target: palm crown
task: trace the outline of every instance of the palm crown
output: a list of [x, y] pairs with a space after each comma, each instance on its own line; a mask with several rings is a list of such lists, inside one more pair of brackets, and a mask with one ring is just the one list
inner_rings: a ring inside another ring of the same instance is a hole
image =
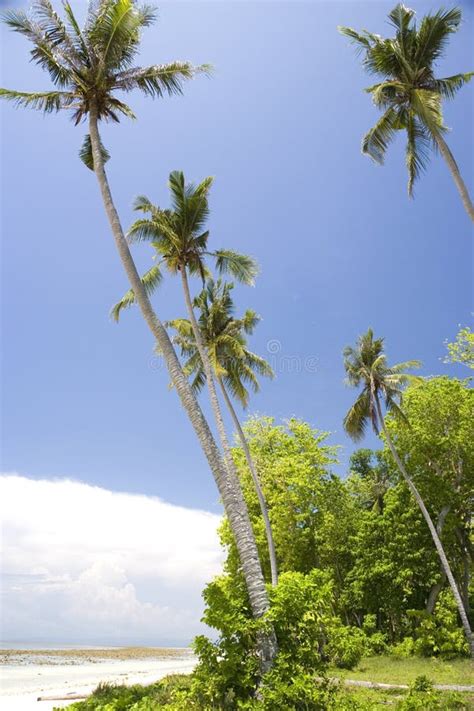
[[[159, 285], [163, 276], [161, 268], [164, 264], [170, 273], [176, 274], [183, 269], [194, 275], [200, 276], [203, 282], [209, 274], [206, 261], [210, 256], [214, 261], [219, 274], [229, 273], [243, 283], [252, 284], [257, 272], [257, 266], [253, 258], [225, 249], [210, 251], [208, 247], [209, 232], [205, 227], [209, 214], [208, 194], [213, 181], [209, 176], [197, 185], [186, 183], [182, 171], [173, 171], [168, 178], [172, 204], [171, 209], [164, 210], [154, 205], [144, 196], [139, 196], [135, 202], [135, 209], [150, 215], [136, 221], [129, 230], [128, 237], [131, 242], [149, 241], [155, 250], [156, 263], [141, 279], [148, 293], [152, 293]], [[134, 292], [130, 289], [125, 295], [112, 309], [112, 315], [117, 321], [122, 309], [131, 305], [135, 302]]]
[[[231, 394], [239, 400], [243, 407], [247, 407], [249, 395], [248, 386], [256, 393], [259, 389], [258, 375], [262, 376], [273, 377], [273, 371], [265, 359], [248, 350], [246, 335], [251, 334], [261, 318], [253, 310], [247, 310], [241, 319], [234, 318], [234, 304], [230, 294], [234, 284], [209, 279], [203, 291], [195, 298], [194, 303], [200, 313], [198, 321], [204, 344], [207, 349], [212, 366], [217, 376], [223, 380]], [[186, 319], [177, 319], [166, 324], [176, 330], [177, 334], [173, 339], [181, 348], [182, 354], [187, 357], [184, 369], [188, 375], [193, 375], [192, 387], [197, 391], [201, 390], [205, 382], [204, 370], [191, 323]]]
[[357, 441], [363, 438], [368, 423], [370, 422], [374, 430], [378, 435], [381, 425], [379, 411], [379, 397], [384, 398], [386, 408], [397, 416], [406, 419], [401, 407], [403, 387], [415, 377], [404, 372], [408, 369], [421, 366], [419, 361], [412, 360], [389, 366], [384, 352], [384, 338], [374, 339], [372, 329], [369, 329], [364, 335], [360, 336], [355, 348], [348, 346], [343, 350], [344, 362], [348, 385], [355, 387], [362, 385], [362, 391], [344, 418], [344, 428], [351, 438]]
[[[63, 2], [64, 20], [57, 14], [49, 0], [34, 0], [32, 14], [13, 10], [4, 13], [3, 18], [6, 24], [32, 42], [31, 58], [48, 72], [56, 90], [30, 93], [0, 88], [0, 96], [21, 106], [30, 107], [47, 113], [69, 109], [76, 124], [85, 118], [94, 103], [98, 119], [119, 121], [120, 114], [135, 119], [133, 111], [116, 94], [137, 89], [153, 97], [181, 93], [183, 81], [191, 78], [196, 72], [210, 70], [207, 65], [195, 67], [187, 61], [136, 68], [133, 63], [139, 48], [141, 30], [154, 22], [156, 15], [154, 8], [148, 5], [137, 6], [134, 0], [98, 0], [90, 3], [84, 27], [80, 28], [69, 3]], [[90, 140], [87, 136], [81, 157], [91, 167]]]
[[442, 110], [442, 99], [452, 99], [458, 90], [471, 79], [474, 73], [462, 73], [444, 78], [435, 78], [434, 65], [443, 54], [450, 35], [458, 30], [461, 20], [461, 9], [442, 10], [424, 17], [418, 27], [415, 20], [415, 12], [399, 3], [389, 15], [390, 24], [395, 28], [395, 37], [387, 38], [365, 31], [359, 32], [347, 27], [340, 27], [339, 31], [350, 38], [364, 56], [363, 65], [368, 72], [381, 77], [382, 81], [366, 89], [372, 96], [375, 105], [385, 112], [374, 127], [363, 137], [362, 151], [379, 163], [383, 163], [386, 150], [398, 130], [405, 130], [407, 135], [406, 160], [409, 175], [408, 192], [412, 195], [414, 183], [426, 166], [435, 136], [445, 131]]

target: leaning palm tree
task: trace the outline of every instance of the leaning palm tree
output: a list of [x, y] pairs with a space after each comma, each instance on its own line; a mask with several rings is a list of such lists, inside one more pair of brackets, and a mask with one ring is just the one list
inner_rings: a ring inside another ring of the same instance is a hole
[[[204, 338], [195, 315], [188, 277], [197, 276], [203, 281], [209, 273], [206, 262], [211, 258], [220, 273], [230, 273], [244, 283], [251, 284], [257, 270], [256, 264], [251, 258], [229, 250], [210, 250], [208, 246], [209, 232], [205, 227], [209, 214], [208, 196], [213, 180], [210, 176], [197, 185], [186, 184], [184, 174], [180, 171], [173, 171], [168, 178], [172, 204], [171, 209], [161, 209], [144, 196], [136, 198], [134, 209], [148, 215], [138, 220], [129, 228], [128, 237], [130, 242], [149, 241], [155, 250], [155, 265], [142, 277], [142, 284], [149, 294], [155, 290], [163, 278], [163, 267], [173, 275], [180, 275], [188, 315], [198, 351], [203, 365], [203, 376], [208, 388], [211, 405], [228, 470], [236, 474], [220, 405], [215, 385], [214, 374], [208, 352], [205, 347]], [[112, 309], [112, 315], [117, 321], [122, 309], [132, 305], [135, 301], [135, 289], [128, 291]]]
[[348, 347], [344, 348], [344, 362], [348, 385], [356, 387], [362, 385], [362, 391], [344, 419], [344, 429], [355, 442], [363, 438], [368, 422], [377, 435], [382, 430], [389, 448], [402, 476], [415, 499], [430, 530], [444, 572], [449, 582], [459, 613], [472, 656], [474, 657], [474, 639], [463, 603], [437, 530], [418, 490], [408, 473], [405, 466], [396, 449], [386, 426], [382, 410], [381, 399], [385, 402], [386, 410], [406, 423], [406, 417], [402, 409], [402, 388], [414, 377], [403, 371], [419, 366], [419, 362], [412, 360], [389, 367], [384, 352], [384, 338], [374, 339], [373, 332], [370, 328], [365, 334], [359, 337], [356, 348]]
[[366, 31], [359, 32], [347, 27], [338, 27], [340, 32], [350, 38], [364, 58], [363, 65], [369, 73], [381, 78], [381, 82], [366, 89], [372, 96], [375, 106], [384, 112], [381, 118], [365, 136], [362, 143], [362, 151], [378, 163], [383, 163], [387, 147], [399, 130], [406, 131], [406, 162], [409, 176], [408, 191], [412, 197], [414, 183], [427, 165], [430, 149], [434, 147], [439, 150], [450, 170], [468, 215], [474, 222], [474, 207], [456, 162], [444, 138], [447, 129], [443, 122], [442, 100], [454, 98], [458, 90], [473, 77], [474, 72], [462, 73], [443, 78], [435, 77], [435, 63], [442, 57], [450, 35], [458, 30], [461, 22], [461, 12], [459, 8], [443, 10], [424, 16], [417, 27], [415, 19], [415, 12], [399, 3], [389, 15], [389, 20], [395, 31], [395, 37], [387, 39]]
[[[249, 469], [257, 495], [264, 524], [268, 548], [272, 584], [276, 585], [278, 581], [278, 570], [276, 554], [269, 514], [257, 471], [249, 446], [232, 401], [232, 397], [236, 399], [244, 409], [248, 406], [249, 396], [249, 386], [256, 393], [259, 389], [258, 375], [262, 376], [273, 377], [274, 373], [267, 361], [248, 349], [246, 336], [251, 334], [261, 318], [253, 311], [248, 309], [240, 320], [234, 317], [234, 304], [230, 293], [234, 284], [209, 279], [201, 293], [193, 301], [199, 312], [198, 325], [217, 381], [235, 426]], [[184, 372], [192, 377], [192, 387], [195, 392], [200, 392], [205, 382], [205, 372], [191, 322], [187, 319], [176, 319], [165, 324], [176, 330], [177, 334], [172, 341], [180, 346], [182, 354], [186, 357]]]
[[[207, 66], [195, 67], [188, 62], [176, 62], [142, 68], [132, 66], [139, 49], [142, 29], [153, 23], [156, 12], [149, 6], [139, 6], [132, 0], [96, 0], [90, 3], [85, 24], [81, 29], [67, 0], [63, 3], [64, 19], [57, 14], [49, 0], [35, 0], [31, 14], [10, 10], [2, 18], [11, 29], [23, 35], [33, 44], [32, 59], [47, 71], [55, 86], [54, 90], [30, 93], [0, 88], [0, 98], [12, 101], [18, 106], [29, 107], [47, 113], [69, 110], [76, 124], [88, 118], [89, 130], [81, 151], [81, 158], [95, 173], [116, 246], [124, 268], [145, 320], [163, 353], [170, 376], [196, 433], [214, 476], [236, 541], [254, 616], [261, 617], [268, 608], [268, 596], [247, 509], [237, 477], [227, 471], [206, 420], [180, 364], [166, 330], [151, 306], [146, 287], [142, 282], [130, 252], [113, 199], [104, 166], [109, 156], [101, 140], [98, 126], [101, 121], [119, 121], [121, 116], [134, 118], [133, 111], [117, 95], [137, 89], [152, 97], [181, 94], [184, 81], [208, 70]], [[273, 638], [271, 634], [261, 642], [260, 651], [263, 671], [270, 665], [276, 650]]]

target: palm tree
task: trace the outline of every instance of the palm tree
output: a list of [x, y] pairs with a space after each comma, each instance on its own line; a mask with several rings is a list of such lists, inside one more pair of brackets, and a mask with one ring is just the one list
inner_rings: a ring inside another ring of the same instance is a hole
[[[133, 66], [133, 61], [138, 52], [142, 30], [154, 21], [156, 12], [148, 6], [139, 7], [133, 0], [97, 0], [90, 4], [83, 30], [79, 25], [67, 0], [63, 4], [65, 16], [63, 20], [55, 11], [50, 0], [35, 0], [32, 15], [19, 11], [8, 11], [4, 16], [5, 23], [32, 42], [31, 57], [48, 73], [55, 87], [53, 91], [28, 93], [0, 88], [0, 97], [12, 101], [17, 105], [36, 109], [46, 113], [70, 110], [76, 124], [88, 118], [89, 132], [84, 141], [80, 156], [95, 173], [116, 246], [124, 268], [145, 320], [163, 353], [172, 381], [196, 433], [214, 476], [236, 541], [254, 615], [259, 618], [268, 610], [269, 602], [257, 549], [244, 499], [237, 478], [230, 476], [225, 467], [207, 422], [185, 375], [166, 330], [151, 306], [146, 287], [142, 282], [130, 252], [113, 199], [104, 166], [109, 156], [100, 138], [99, 121], [119, 121], [120, 116], [135, 117], [132, 111], [116, 94], [137, 89], [152, 97], [181, 94], [184, 81], [209, 70], [207, 66], [196, 67], [185, 61], [142, 68]], [[269, 667], [276, 652], [274, 639], [270, 636], [262, 638], [259, 651], [263, 670]]]
[[414, 182], [426, 167], [431, 147], [437, 148], [448, 165], [468, 215], [474, 222], [474, 207], [456, 162], [443, 136], [448, 131], [443, 121], [442, 100], [454, 98], [458, 90], [472, 78], [474, 72], [462, 73], [443, 78], [436, 78], [434, 66], [443, 55], [450, 35], [459, 29], [462, 14], [460, 9], [443, 10], [424, 16], [417, 27], [415, 19], [415, 12], [399, 3], [389, 14], [389, 20], [395, 31], [395, 38], [385, 38], [365, 31], [359, 32], [347, 27], [338, 27], [340, 32], [350, 38], [364, 58], [363, 65], [369, 73], [379, 77], [383, 80], [365, 90], [372, 95], [374, 104], [385, 113], [362, 140], [362, 151], [379, 164], [383, 163], [387, 147], [399, 130], [407, 131], [406, 162], [409, 176], [408, 191], [412, 197]]
[[401, 409], [402, 401], [402, 389], [413, 377], [403, 371], [420, 365], [418, 361], [412, 360], [389, 367], [384, 352], [384, 338], [374, 339], [373, 332], [370, 328], [365, 334], [359, 337], [356, 348], [346, 347], [343, 353], [348, 385], [356, 387], [362, 384], [363, 388], [356, 401], [345, 416], [344, 423], [345, 430], [354, 441], [359, 441], [364, 435], [368, 422], [377, 435], [382, 428], [388, 446], [402, 476], [414, 497], [428, 526], [440, 559], [441, 565], [450, 585], [459, 613], [472, 656], [474, 657], [474, 639], [463, 603], [438, 533], [422, 498], [398, 454], [386, 425], [382, 411], [381, 398], [385, 401], [386, 410], [406, 423], [406, 417]]
[[[257, 495], [264, 524], [268, 547], [272, 585], [276, 585], [278, 581], [278, 571], [275, 547], [267, 506], [249, 446], [232, 401], [231, 395], [238, 401], [244, 409], [248, 406], [249, 394], [248, 386], [258, 393], [259, 385], [257, 375], [273, 377], [274, 373], [269, 364], [263, 358], [248, 350], [246, 336], [251, 334], [261, 318], [253, 311], [248, 309], [240, 320], [234, 317], [234, 304], [230, 293], [234, 284], [209, 279], [204, 289], [194, 300], [194, 304], [199, 310], [198, 324], [214, 373], [235, 426], [251, 475]], [[182, 353], [187, 359], [184, 366], [184, 372], [193, 377], [192, 386], [194, 391], [199, 392], [203, 387], [205, 380], [204, 367], [200, 356], [191, 322], [186, 319], [176, 319], [165, 324], [177, 330], [177, 334], [172, 341], [179, 345]]]

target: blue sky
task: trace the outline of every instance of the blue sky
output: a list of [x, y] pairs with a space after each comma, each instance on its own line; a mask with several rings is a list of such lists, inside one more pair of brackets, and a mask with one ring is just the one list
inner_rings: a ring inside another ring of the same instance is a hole
[[[386, 34], [386, 15], [394, 2], [161, 3], [159, 23], [145, 34], [141, 65], [180, 59], [214, 64], [213, 79], [198, 78], [187, 86], [183, 97], [154, 102], [136, 94], [129, 99], [140, 120], [103, 128], [103, 138], [113, 157], [108, 166], [114, 196], [125, 227], [131, 223], [133, 196], [143, 193], [162, 206], [168, 203], [166, 180], [171, 169], [182, 169], [192, 181], [215, 175], [211, 201], [211, 244], [253, 254], [262, 266], [256, 287], [235, 290], [239, 309], [253, 307], [264, 317], [251, 344], [256, 352], [271, 357], [269, 349], [276, 348], [277, 377], [252, 400], [250, 410], [282, 418], [295, 415], [332, 434], [330, 442], [343, 445], [343, 462], [353, 446], [342, 431], [342, 417], [355, 394], [344, 387], [341, 350], [370, 325], [385, 337], [391, 360], [422, 359], [424, 374], [463, 372], [441, 363], [444, 338], [453, 337], [459, 323], [468, 323], [472, 309], [472, 231], [447, 168], [438, 156], [417, 186], [415, 201], [407, 200], [402, 136], [390, 150], [385, 167], [378, 167], [360, 153], [360, 138], [378, 117], [362, 87], [370, 84], [346, 39], [335, 31], [339, 23]], [[109, 308], [127, 287], [103, 212], [95, 179], [76, 157], [86, 128], [75, 128], [66, 116], [43, 116], [2, 105], [3, 361], [3, 471], [15, 471], [32, 478], [68, 477], [114, 490], [157, 495], [168, 502], [219, 511], [217, 492], [192, 430], [152, 351], [152, 339], [136, 310], [126, 313], [118, 327], [108, 319]], [[473, 86], [467, 86], [446, 109], [446, 122], [453, 130], [447, 139], [468, 183], [472, 187]], [[2, 29], [2, 86], [27, 90], [50, 86], [47, 77], [28, 61], [26, 40]], [[465, 21], [438, 70], [442, 76], [473, 69], [473, 11], [463, 2]], [[163, 320], [184, 314], [179, 284], [169, 280], [153, 300]], [[141, 269], [149, 268], [151, 253], [145, 246], [134, 251]], [[419, 1], [413, 5], [420, 16], [438, 5]], [[295, 358], [312, 367], [287, 370]]]

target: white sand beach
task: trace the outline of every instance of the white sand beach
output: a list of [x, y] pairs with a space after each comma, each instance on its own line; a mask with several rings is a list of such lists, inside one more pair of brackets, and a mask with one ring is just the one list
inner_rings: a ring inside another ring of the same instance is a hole
[[14, 657], [1, 665], [0, 694], [0, 707], [6, 711], [51, 711], [54, 707], [65, 708], [71, 704], [73, 700], [54, 701], [50, 700], [38, 701], [38, 697], [48, 696], [63, 697], [79, 694], [88, 695], [101, 682], [132, 685], [136, 683], [143, 684], [150, 684], [169, 674], [178, 673], [190, 673], [195, 666], [196, 660], [189, 651], [184, 650], [181, 654], [174, 654], [168, 658], [155, 658], [151, 657], [124, 659], [89, 659], [68, 657], [63, 664], [60, 659], [25, 655], [17, 664]]

